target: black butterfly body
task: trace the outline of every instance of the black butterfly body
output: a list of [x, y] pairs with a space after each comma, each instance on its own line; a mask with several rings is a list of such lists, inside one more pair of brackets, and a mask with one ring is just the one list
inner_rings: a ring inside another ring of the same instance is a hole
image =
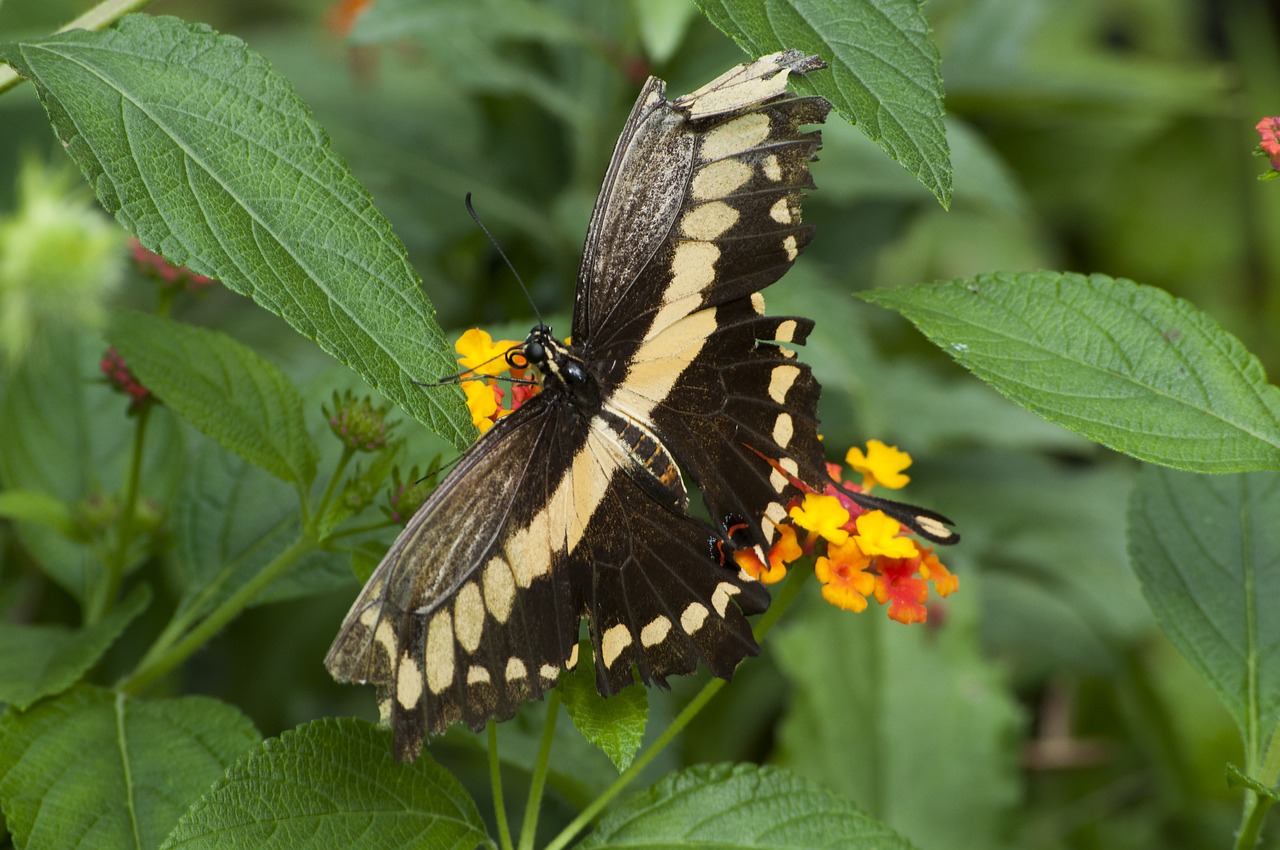
[[743, 657], [759, 652], [745, 615], [765, 610], [769, 593], [744, 573], [713, 558], [708, 543], [728, 534], [688, 515], [683, 474], [697, 482], [712, 517], [737, 526], [731, 545], [769, 545], [800, 480], [821, 488], [827, 476], [815, 418], [819, 385], [785, 345], [802, 343], [813, 324], [804, 318], [765, 316], [759, 291], [782, 276], [812, 236], [800, 220], [799, 203], [820, 138], [800, 127], [822, 122], [831, 106], [821, 97], [788, 95], [786, 77], [826, 67], [818, 58], [787, 50], [736, 68], [688, 96], [668, 102], [661, 80], [648, 80], [619, 139], [588, 232], [575, 299], [571, 347], [536, 326], [521, 348], [542, 383], [542, 391], [497, 424], [473, 446], [410, 522], [356, 600], [325, 662], [337, 680], [374, 682], [400, 758], [415, 758], [425, 739], [459, 720], [478, 730], [489, 717], [507, 718], [522, 701], [540, 697], [577, 658], [580, 621], [587, 616], [599, 691], [610, 695], [633, 682], [633, 668], [646, 683], [695, 670], [699, 662], [726, 679]]

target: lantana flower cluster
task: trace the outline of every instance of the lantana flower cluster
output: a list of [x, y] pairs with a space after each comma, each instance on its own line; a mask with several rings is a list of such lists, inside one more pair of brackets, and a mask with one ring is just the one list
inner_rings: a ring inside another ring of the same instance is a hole
[[[463, 370], [462, 385], [473, 422], [483, 434], [499, 419], [511, 413], [541, 389], [536, 383], [526, 382], [528, 368], [511, 368], [506, 361], [507, 353], [520, 346], [520, 342], [509, 340], [493, 340], [487, 332], [479, 329], [471, 329], [463, 333], [454, 346], [459, 355], [458, 361]], [[508, 381], [509, 392], [496, 377], [508, 372], [514, 381]]]
[[1260, 155], [1265, 156], [1270, 160], [1271, 170], [1261, 175], [1259, 179], [1272, 179], [1280, 175], [1280, 117], [1270, 116], [1262, 119], [1257, 123], [1255, 128], [1259, 134], [1260, 140], [1257, 151]]
[[828, 465], [833, 480], [820, 492], [792, 479], [805, 492], [788, 506], [788, 520], [778, 525], [776, 539], [764, 564], [753, 549], [737, 550], [733, 558], [744, 571], [769, 585], [785, 578], [788, 566], [805, 556], [813, 556], [815, 575], [822, 584], [822, 597], [832, 605], [854, 612], [865, 611], [871, 598], [886, 606], [889, 618], [905, 624], [926, 622], [930, 582], [939, 598], [958, 590], [959, 579], [947, 570], [930, 547], [923, 547], [905, 535], [900, 523], [879, 510], [866, 510], [855, 502], [846, 491], [867, 492], [876, 485], [898, 490], [910, 480], [903, 472], [911, 463], [910, 455], [878, 440], [868, 440], [866, 452], [854, 446], [846, 453], [845, 463], [862, 477], [862, 485], [841, 481], [842, 469], [837, 463]]
[[[876, 486], [899, 490], [910, 481], [904, 471], [911, 463], [910, 455], [878, 440], [869, 440], [866, 450], [851, 448], [845, 456], [846, 466], [863, 477], [861, 484], [843, 481], [840, 464], [827, 465], [833, 481], [820, 492], [793, 478], [794, 483], [805, 491], [788, 506], [788, 520], [777, 525], [778, 533], [764, 564], [753, 549], [745, 548], [733, 552], [738, 567], [767, 585], [784, 579], [790, 565], [810, 555], [826, 602], [852, 612], [864, 611], [872, 598], [886, 607], [889, 618], [905, 624], [926, 622], [930, 583], [936, 596], [945, 597], [958, 589], [959, 581], [939, 560], [931, 547], [922, 547], [905, 534], [900, 523], [878, 510], [864, 510], [846, 492], [868, 492]], [[464, 333], [455, 345], [464, 374], [462, 383], [473, 421], [482, 433], [540, 390], [535, 383], [512, 383], [508, 393], [494, 377], [509, 370], [505, 357], [520, 342], [492, 339], [488, 333], [475, 328]], [[510, 369], [512, 378], [524, 380], [528, 369]], [[509, 394], [511, 405], [503, 407]]]

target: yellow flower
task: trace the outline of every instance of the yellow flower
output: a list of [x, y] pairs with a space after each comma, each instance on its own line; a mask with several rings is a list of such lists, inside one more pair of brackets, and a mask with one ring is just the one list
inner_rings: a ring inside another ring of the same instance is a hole
[[846, 462], [853, 470], [863, 474], [863, 489], [869, 489], [878, 483], [890, 489], [900, 489], [910, 481], [909, 477], [901, 472], [912, 463], [909, 454], [878, 440], [868, 440], [866, 453], [854, 446], [846, 454]]
[[476, 380], [462, 382], [468, 407], [471, 413], [473, 423], [483, 433], [495, 424], [493, 418], [498, 409], [498, 405], [494, 388], [483, 381]]
[[519, 343], [508, 340], [494, 341], [488, 333], [477, 328], [465, 331], [454, 345], [459, 355], [458, 361], [463, 368], [479, 375], [497, 375], [508, 370], [505, 354], [513, 348], [519, 347]]
[[901, 528], [899, 523], [877, 509], [863, 514], [856, 518], [857, 534], [854, 538], [862, 552], [870, 557], [880, 555], [894, 558], [912, 558], [918, 554], [916, 546], [909, 538], [897, 536]]
[[848, 531], [842, 527], [849, 522], [850, 514], [840, 503], [836, 497], [812, 493], [805, 493], [802, 505], [790, 509], [789, 514], [795, 525], [818, 534], [832, 544], [843, 544], [848, 538]]

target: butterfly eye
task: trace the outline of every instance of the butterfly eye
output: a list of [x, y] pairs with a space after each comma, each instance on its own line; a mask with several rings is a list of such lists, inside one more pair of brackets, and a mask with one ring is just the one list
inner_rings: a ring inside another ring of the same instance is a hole
[[[524, 356], [530, 363], [537, 364], [544, 363], [546, 359], [546, 351], [543, 345], [537, 342], [531, 342], [524, 345]], [[508, 353], [506, 359], [509, 365], [513, 365], [512, 360], [513, 356], [518, 356], [519, 352], [515, 351]]]

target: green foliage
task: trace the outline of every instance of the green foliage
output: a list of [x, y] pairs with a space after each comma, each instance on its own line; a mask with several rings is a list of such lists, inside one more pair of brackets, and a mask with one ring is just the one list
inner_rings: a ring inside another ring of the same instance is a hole
[[1211, 473], [1280, 468], [1280, 390], [1269, 384], [1257, 358], [1206, 314], [1161, 290], [1107, 277], [1042, 272], [1031, 274], [990, 275], [920, 288], [864, 293], [866, 300], [896, 309], [912, 320], [937, 345], [1008, 397], [1048, 419], [1103, 444], [1146, 461]]
[[115, 314], [107, 337], [121, 353], [141, 382], [179, 415], [222, 446], [281, 479], [306, 487], [315, 477], [316, 449], [304, 429], [302, 396], [285, 375], [250, 349], [219, 333], [132, 311]]
[[[571, 675], [565, 676], [558, 685], [567, 712], [575, 727], [589, 741], [607, 755], [621, 773], [631, 765], [642, 742], [648, 717], [648, 700], [645, 688], [632, 686], [608, 699], [603, 698], [596, 689], [594, 665], [579, 664]], [[584, 649], [583, 657], [589, 657], [589, 644]]]
[[[409, 376], [447, 373], [453, 366], [446, 342], [399, 241], [286, 82], [240, 40], [174, 19], [131, 15], [103, 34], [74, 31], [0, 48], [0, 56], [37, 86], [56, 133], [95, 189], [101, 203], [146, 246], [253, 299], [281, 317], [459, 448], [474, 437], [457, 396], [420, 393]], [[156, 193], [157, 180], [170, 189]]]
[[0, 794], [8, 827], [21, 847], [158, 847], [193, 798], [220, 776], [242, 752], [259, 740], [253, 725], [231, 705], [203, 697], [137, 700], [96, 688], [79, 687], [24, 712], [9, 711], [0, 720]]
[[392, 759], [390, 735], [360, 720], [329, 719], [307, 724], [276, 739], [269, 739], [241, 758], [187, 811], [164, 843], [163, 848], [329, 848], [341, 846], [454, 848], [462, 850], [491, 845], [474, 803], [454, 778], [425, 754], [407, 768]]
[[1218, 476], [1205, 476], [1146, 467], [1139, 476], [1129, 504], [1129, 538], [1131, 562], [1156, 617], [1167, 634], [1225, 703], [1248, 745], [1247, 754], [1260, 754], [1260, 735], [1272, 733], [1280, 722], [1280, 657], [1275, 650], [1280, 643], [1280, 619], [1274, 616], [1280, 601], [1280, 531], [1273, 519], [1280, 514], [1280, 477], [1264, 473]]
[[[0, 385], [0, 840], [22, 848], [267, 846], [580, 847], [1029, 847], [1076, 850], [1255, 844], [1280, 787], [1276, 469], [1280, 460], [1280, 400], [1263, 372], [1280, 366], [1280, 194], [1254, 180], [1251, 127], [1272, 105], [1280, 50], [1260, 5], [1158, 0], [948, 0], [597, 2], [593, 0], [377, 0], [342, 39], [314, 31], [328, 0], [201, 6], [213, 26], [97, 8], [99, 32], [49, 32], [74, 9], [10, 0], [0, 10], [0, 58], [32, 84], [0, 76], [0, 290], [6, 333]], [[435, 456], [475, 436], [456, 388], [422, 387], [457, 368], [444, 330], [479, 323], [512, 338], [529, 328], [529, 305], [460, 207], [467, 190], [552, 323], [564, 326], [583, 232], [611, 147], [646, 71], [687, 92], [739, 60], [785, 47], [821, 53], [831, 70], [799, 80], [857, 126], [830, 118], [804, 213], [818, 234], [794, 272], [767, 293], [770, 311], [818, 320], [803, 355], [823, 384], [823, 425], [833, 458], [869, 436], [894, 440], [915, 455], [910, 498], [956, 516], [965, 542], [939, 555], [963, 583], [914, 630], [819, 605], [796, 565], [774, 608], [797, 602], [728, 686], [692, 678], [600, 699], [587, 662], [546, 703], [527, 707], [489, 739], [454, 728], [409, 766], [391, 760], [388, 734], [361, 720], [316, 718], [372, 711], [369, 693], [328, 683], [320, 661], [343, 612], [396, 533], [380, 509], [388, 481], [413, 481]], [[372, 454], [334, 439], [322, 404], [377, 392], [413, 417]], [[220, 282], [193, 294], [116, 268], [124, 234], [84, 205], [89, 190], [141, 244]], [[111, 390], [97, 367], [109, 340], [154, 398], [136, 403]], [[86, 177], [88, 192], [18, 153], [49, 148], [49, 128]], [[850, 289], [946, 280], [861, 294], [909, 318], [923, 334], [848, 297]], [[76, 265], [70, 231], [95, 233], [96, 263]], [[1103, 269], [1090, 276], [1034, 268]]]
[[584, 849], [658, 847], [671, 848], [720, 847], [744, 848], [852, 848], [912, 848], [912, 844], [866, 815], [846, 799], [817, 784], [782, 769], [747, 765], [697, 766], [669, 776], [632, 799], [602, 821], [595, 831], [577, 847]]
[[915, 0], [859, 0], [834, 4], [825, 0], [802, 0], [774, 7], [722, 0], [696, 0], [705, 14], [749, 55], [763, 55], [786, 45], [822, 56], [831, 63], [831, 75], [805, 81], [927, 188], [945, 207], [950, 203], [952, 191], [948, 146], [942, 123], [942, 81], [939, 71], [940, 58], [921, 7]]

